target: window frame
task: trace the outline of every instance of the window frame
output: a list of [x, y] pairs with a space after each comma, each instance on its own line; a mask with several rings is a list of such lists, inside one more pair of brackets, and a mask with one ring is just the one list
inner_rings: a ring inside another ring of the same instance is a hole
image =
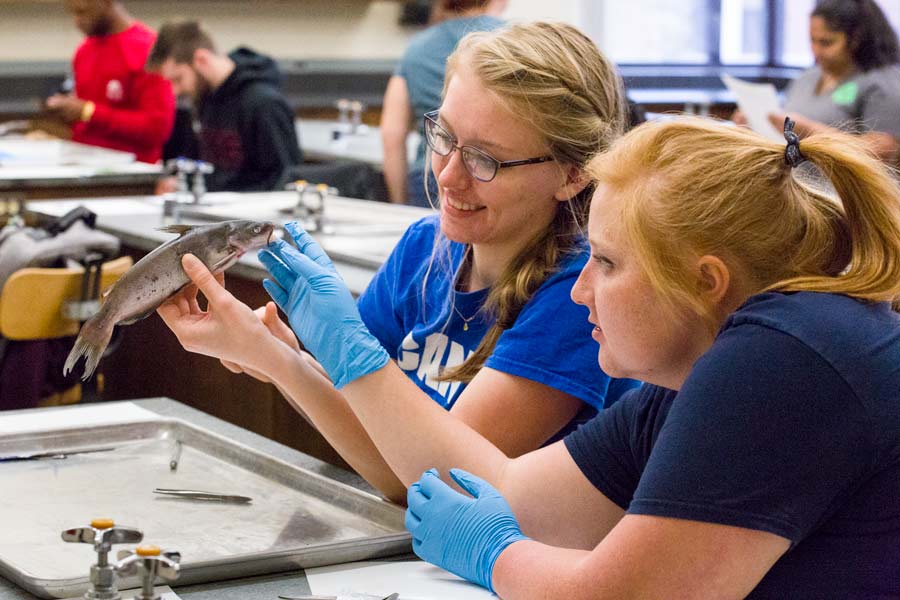
[[[721, 30], [722, 0], [706, 0], [706, 9], [709, 15], [704, 32], [708, 50], [706, 62], [680, 62], [676, 63], [656, 62], [616, 62], [623, 67], [655, 67], [662, 70], [705, 67], [767, 70], [768, 69], [796, 69], [796, 66], [787, 64], [780, 60], [784, 46], [783, 32], [784, 4], [787, 0], [764, 0], [765, 22], [763, 61], [742, 63], [723, 63], [721, 59]], [[589, 6], [582, 14], [589, 15], [594, 12]], [[593, 4], [597, 0], [582, 0], [583, 3]], [[590, 31], [590, 26], [584, 28]]]

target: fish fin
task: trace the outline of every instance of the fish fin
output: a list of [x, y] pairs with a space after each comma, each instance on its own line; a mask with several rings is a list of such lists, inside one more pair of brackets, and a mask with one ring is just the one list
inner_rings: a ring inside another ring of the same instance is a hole
[[163, 227], [157, 228], [157, 230], [162, 232], [169, 233], [176, 233], [182, 236], [196, 227], [192, 225], [178, 224], [173, 224]]
[[64, 376], [71, 372], [81, 357], [85, 356], [84, 372], [81, 378], [84, 382], [93, 374], [110, 340], [113, 330], [112, 324], [105, 328], [99, 320], [91, 319], [83, 325], [73, 347], [66, 360], [63, 371]]

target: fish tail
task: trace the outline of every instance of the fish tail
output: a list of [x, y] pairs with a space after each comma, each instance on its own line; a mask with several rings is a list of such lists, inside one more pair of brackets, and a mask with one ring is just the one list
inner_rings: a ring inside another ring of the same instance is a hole
[[63, 371], [64, 376], [73, 370], [79, 359], [84, 355], [85, 359], [84, 373], [81, 378], [84, 382], [93, 374], [112, 336], [114, 324], [110, 323], [108, 325], [99, 319], [90, 319], [82, 327], [73, 347], [66, 360]]

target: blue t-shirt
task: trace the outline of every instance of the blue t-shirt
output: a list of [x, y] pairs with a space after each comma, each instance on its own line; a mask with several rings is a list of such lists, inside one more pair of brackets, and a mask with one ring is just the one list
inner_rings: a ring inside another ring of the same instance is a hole
[[748, 597], [753, 598], [900, 598], [900, 317], [885, 303], [866, 303], [836, 294], [804, 293], [765, 293], [752, 297], [728, 319], [710, 349], [698, 361], [679, 392], [646, 384], [566, 438], [566, 447], [584, 474], [602, 493], [630, 513], [710, 522], [770, 532], [790, 540], [792, 545]]
[[[410, 41], [394, 74], [405, 79], [415, 121], [421, 135], [423, 126], [422, 120], [424, 113], [440, 108], [446, 62], [461, 39], [470, 32], [493, 30], [505, 24], [501, 19], [491, 16], [482, 15], [447, 20], [427, 28], [414, 36]], [[416, 161], [408, 169], [413, 172], [423, 171], [425, 162], [425, 146], [423, 137], [417, 151]]]
[[[464, 257], [465, 245], [445, 240], [449, 254], [439, 250], [433, 263], [431, 259], [440, 226], [437, 214], [413, 223], [357, 302], [363, 321], [405, 373], [427, 394], [448, 410], [466, 386], [460, 382], [439, 382], [435, 378], [443, 368], [459, 365], [474, 352], [493, 321], [480, 310], [487, 296], [487, 289], [466, 293], [454, 291], [455, 275]], [[573, 284], [587, 257], [587, 249], [564, 259], [558, 271], [547, 279], [521, 311], [513, 326], [503, 332], [484, 366], [545, 384], [570, 394], [599, 409], [614, 401], [625, 391], [639, 385], [631, 380], [612, 380], [600, 370], [597, 360], [597, 346], [591, 337], [592, 326], [588, 321], [588, 309], [573, 303], [569, 296]]]

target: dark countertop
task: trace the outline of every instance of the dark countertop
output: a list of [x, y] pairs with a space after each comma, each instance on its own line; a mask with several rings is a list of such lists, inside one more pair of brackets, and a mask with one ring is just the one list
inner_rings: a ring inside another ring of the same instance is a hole
[[[284, 76], [284, 89], [294, 110], [334, 107], [335, 101], [340, 98], [359, 100], [369, 107], [380, 107], [384, 91], [395, 66], [392, 60], [280, 60], [279, 64]], [[677, 90], [705, 93], [715, 103], [732, 101], [718, 77], [722, 72], [753, 81], [772, 82], [781, 90], [801, 69], [782, 67], [678, 65], [622, 65], [620, 70], [627, 88], [642, 92], [634, 100], [641, 104], [675, 104], [695, 101], [688, 98], [681, 100]], [[33, 116], [39, 112], [44, 98], [59, 88], [71, 68], [66, 61], [0, 62], [0, 115]]]

